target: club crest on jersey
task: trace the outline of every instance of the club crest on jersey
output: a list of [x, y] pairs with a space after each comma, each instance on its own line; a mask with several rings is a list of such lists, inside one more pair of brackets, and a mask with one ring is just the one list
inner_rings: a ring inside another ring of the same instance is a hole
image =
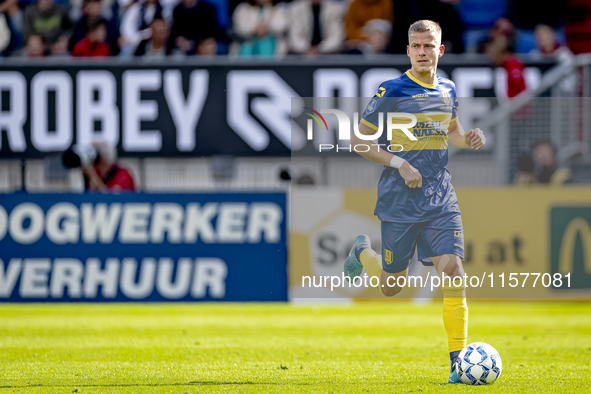
[[384, 260], [388, 265], [393, 263], [393, 255], [392, 251], [388, 250], [389, 249], [384, 249]]
[[374, 112], [377, 107], [377, 103], [375, 99], [372, 99], [368, 104], [368, 105], [366, 108], [366, 113], [369, 114]]

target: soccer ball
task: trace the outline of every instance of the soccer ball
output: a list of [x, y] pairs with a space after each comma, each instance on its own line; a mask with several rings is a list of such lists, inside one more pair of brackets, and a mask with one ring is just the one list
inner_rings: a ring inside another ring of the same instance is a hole
[[457, 365], [457, 372], [460, 379], [464, 384], [474, 385], [491, 384], [497, 380], [501, 373], [502, 369], [502, 362], [499, 353], [491, 346], [482, 342], [477, 342], [468, 345], [459, 354]]

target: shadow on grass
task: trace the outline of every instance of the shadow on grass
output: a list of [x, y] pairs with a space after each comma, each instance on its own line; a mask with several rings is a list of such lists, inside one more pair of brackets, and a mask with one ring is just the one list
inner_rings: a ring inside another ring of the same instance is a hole
[[[157, 383], [149, 384], [151, 383], [140, 384], [142, 383], [134, 384], [119, 383], [107, 384], [82, 384], [66, 385], [54, 384], [56, 385], [48, 384], [37, 384], [15, 385], [6, 385], [0, 386], [0, 389], [11, 389], [35, 387], [74, 387], [72, 388], [81, 387], [97, 387], [95, 388], [104, 387], [150, 387], [173, 386], [207, 386], [240, 385], [285, 385], [285, 382], [253, 382], [247, 381], [243, 382], [221, 381], [189, 381], [191, 382], [177, 383]], [[290, 385], [299, 385], [301, 386], [310, 385], [310, 383], [287, 383]]]

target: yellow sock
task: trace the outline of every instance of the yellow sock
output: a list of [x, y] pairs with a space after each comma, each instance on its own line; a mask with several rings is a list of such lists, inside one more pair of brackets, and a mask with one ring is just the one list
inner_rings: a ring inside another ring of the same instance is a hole
[[377, 277], [379, 281], [381, 277], [382, 267], [382, 259], [381, 255], [378, 255], [374, 250], [370, 249], [366, 249], [361, 252], [360, 257], [360, 261], [369, 277]]
[[468, 309], [466, 300], [464, 287], [456, 287], [449, 283], [442, 286], [443, 294], [443, 319], [445, 328], [447, 333], [449, 350], [450, 353], [456, 351], [462, 350], [466, 346], [468, 326]]

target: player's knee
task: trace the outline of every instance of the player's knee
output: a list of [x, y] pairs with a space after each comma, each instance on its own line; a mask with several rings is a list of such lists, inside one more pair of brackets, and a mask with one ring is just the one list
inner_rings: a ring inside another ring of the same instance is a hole
[[406, 269], [405, 271], [393, 274], [389, 273], [385, 271], [382, 271], [381, 282], [382, 286], [381, 288], [382, 292], [385, 296], [390, 297], [394, 296], [402, 291], [403, 287], [399, 286], [399, 281], [402, 276], [403, 280], [406, 275]]
[[464, 271], [460, 256], [454, 255], [445, 255], [441, 257], [442, 269], [443, 273], [448, 276], [452, 278], [459, 277], [464, 277]]
[[397, 286], [393, 286], [389, 287], [390, 286], [386, 286], [382, 287], [382, 292], [385, 296], [389, 297], [393, 297], [394, 296], [402, 291], [402, 288], [401, 288]]

